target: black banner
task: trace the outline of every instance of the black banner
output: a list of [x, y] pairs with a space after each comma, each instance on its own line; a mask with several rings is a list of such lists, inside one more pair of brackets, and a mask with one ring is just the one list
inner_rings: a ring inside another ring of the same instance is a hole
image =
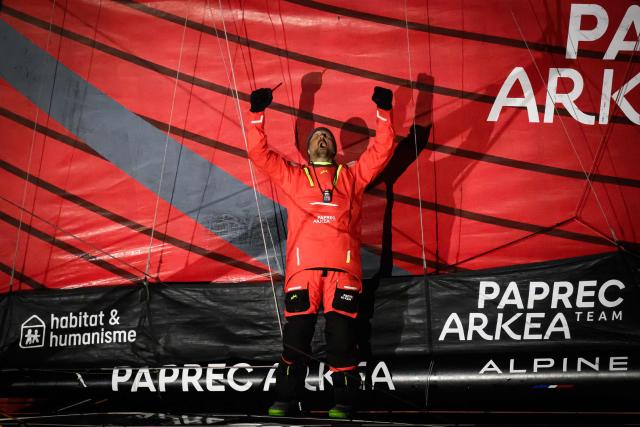
[[279, 347], [279, 329], [271, 290], [261, 285], [240, 285], [226, 286], [177, 284], [172, 286], [162, 285], [112, 287], [55, 291], [24, 292], [4, 296], [2, 303], [6, 308], [8, 321], [4, 325], [2, 345], [2, 366], [7, 367], [102, 367], [123, 364], [136, 366], [209, 360], [214, 361], [248, 357], [256, 359], [276, 357]]
[[[640, 321], [638, 291], [639, 260], [625, 253], [613, 253], [555, 262], [443, 276], [386, 279], [366, 282], [358, 319], [361, 359], [365, 364], [377, 360], [401, 368], [388, 369], [393, 382], [406, 375], [413, 387], [424, 388], [427, 382], [441, 385], [459, 378], [498, 381], [532, 375], [539, 380], [541, 375], [557, 374], [579, 379], [590, 373], [609, 378], [638, 371], [634, 354], [640, 351]], [[253, 375], [246, 366], [273, 366], [280, 353], [280, 327], [272, 287], [268, 284], [159, 284], [147, 285], [14, 293], [1, 296], [0, 362], [4, 372], [9, 369], [63, 369], [77, 371], [121, 366], [114, 371], [114, 380], [131, 386], [142, 368], [151, 369], [149, 375], [165, 366], [181, 366], [179, 376], [200, 365], [204, 372], [211, 364], [244, 375]], [[323, 320], [320, 315], [310, 359], [319, 364], [324, 358]], [[165, 378], [173, 378], [175, 371], [166, 367]], [[150, 381], [144, 375], [137, 380], [147, 385]], [[415, 373], [403, 373], [408, 366], [415, 367]], [[283, 299], [278, 285], [277, 300]]]
[[485, 272], [474, 272], [429, 278], [432, 341], [434, 352], [535, 352], [586, 348], [594, 350], [602, 348], [637, 348], [640, 344], [640, 309], [638, 271], [638, 259], [622, 252], [576, 259], [507, 268]]
[[[272, 287], [268, 284], [198, 285], [193, 284], [149, 285], [24, 292], [4, 295], [0, 301], [3, 317], [0, 361], [3, 367], [25, 368], [34, 367], [66, 368], [111, 367], [117, 364], [139, 366], [207, 362], [226, 362], [230, 360], [277, 360], [281, 349], [280, 328]], [[424, 355], [427, 350], [425, 335], [426, 301], [424, 297], [424, 282], [421, 277], [366, 283], [359, 322], [362, 351], [385, 356], [404, 355]], [[318, 359], [324, 356], [324, 319], [320, 316], [314, 339], [314, 358]], [[277, 300], [282, 301], [281, 286], [277, 286]]]

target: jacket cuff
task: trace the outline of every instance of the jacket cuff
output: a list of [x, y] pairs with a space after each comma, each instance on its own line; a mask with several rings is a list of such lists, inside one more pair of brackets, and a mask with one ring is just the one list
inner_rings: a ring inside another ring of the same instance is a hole
[[376, 114], [377, 119], [387, 122], [390, 122], [391, 120], [391, 110], [387, 111], [388, 110], [383, 110], [378, 108]]
[[264, 125], [264, 112], [254, 112], [248, 111], [246, 116], [248, 120], [251, 125], [261, 127], [261, 129]]

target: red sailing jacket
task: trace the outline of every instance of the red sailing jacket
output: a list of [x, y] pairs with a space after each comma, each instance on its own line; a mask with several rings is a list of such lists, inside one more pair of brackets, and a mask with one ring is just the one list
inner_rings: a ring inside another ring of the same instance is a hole
[[[288, 211], [288, 235], [286, 255], [286, 272], [287, 280], [300, 270], [319, 267], [341, 269], [361, 278], [360, 242], [361, 228], [361, 209], [365, 187], [385, 167], [392, 155], [395, 145], [390, 111], [377, 110], [377, 128], [375, 140], [353, 165], [318, 165], [294, 166], [268, 147], [264, 130], [265, 120], [264, 112], [258, 113], [249, 112], [247, 117], [248, 155], [255, 165], [281, 187], [288, 196], [285, 205]], [[331, 203], [323, 203], [322, 189], [333, 189]]]

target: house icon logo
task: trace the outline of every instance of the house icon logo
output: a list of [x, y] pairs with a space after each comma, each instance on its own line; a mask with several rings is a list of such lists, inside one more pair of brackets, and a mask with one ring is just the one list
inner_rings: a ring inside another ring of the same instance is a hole
[[22, 323], [21, 328], [20, 341], [19, 346], [24, 349], [44, 347], [45, 339], [46, 326], [43, 320], [38, 315], [33, 315], [26, 320], [26, 321]]

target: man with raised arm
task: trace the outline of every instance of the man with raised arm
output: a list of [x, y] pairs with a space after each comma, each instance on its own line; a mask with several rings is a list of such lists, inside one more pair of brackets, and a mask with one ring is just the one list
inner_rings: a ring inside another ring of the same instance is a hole
[[307, 140], [309, 163], [303, 166], [294, 166], [268, 147], [265, 131], [266, 116], [264, 110], [273, 102], [272, 90], [267, 88], [258, 89], [251, 94], [251, 106], [247, 122], [249, 157], [259, 169], [270, 177], [289, 196], [285, 205], [288, 211], [288, 234], [286, 254], [285, 301], [285, 318], [282, 359], [276, 371], [276, 402], [268, 409], [271, 416], [285, 416], [295, 410], [304, 386], [306, 371], [306, 360], [311, 353], [311, 342], [319, 309], [323, 308], [326, 325], [327, 362], [332, 372], [335, 406], [328, 412], [331, 418], [347, 418], [351, 416], [359, 384], [355, 321], [358, 310], [358, 299], [362, 290], [360, 248], [362, 200], [365, 188], [383, 169], [393, 154], [394, 146], [394, 133], [391, 122], [392, 92], [387, 88], [375, 87], [372, 99], [377, 106], [377, 127], [375, 140], [353, 165], [336, 164], [335, 159], [337, 150], [335, 138], [329, 129], [320, 127], [313, 130]]

